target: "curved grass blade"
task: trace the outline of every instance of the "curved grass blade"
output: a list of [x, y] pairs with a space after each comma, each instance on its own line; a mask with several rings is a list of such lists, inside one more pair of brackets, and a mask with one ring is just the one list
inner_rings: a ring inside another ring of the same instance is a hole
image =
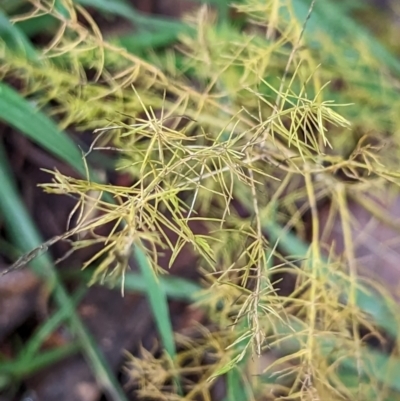
[[[67, 320], [71, 312], [68, 307], [68, 305], [64, 305], [44, 322], [40, 327], [28, 340], [21, 351], [19, 352], [18, 359], [24, 359], [31, 358], [37, 353], [44, 342], [65, 320]], [[71, 301], [74, 308], [78, 305], [87, 291], [87, 287], [77, 290], [71, 298]]]
[[[11, 171], [7, 161], [5, 152], [2, 146], [0, 146], [0, 180], [2, 189], [0, 193], [0, 212], [3, 217], [3, 221], [8, 233], [9, 237], [21, 252], [28, 252], [40, 246], [42, 242], [39, 233], [33, 223], [31, 222], [30, 217], [19, 197], [16, 186], [12, 179]], [[33, 259], [30, 265], [35, 274], [44, 279], [49, 287], [53, 287], [54, 277], [51, 260], [46, 253]]]
[[157, 31], [164, 31], [164, 34], [173, 31], [177, 34], [190, 29], [187, 25], [179, 21], [178, 21], [164, 17], [160, 17], [144, 15], [133, 8], [132, 6], [125, 2], [120, 0], [116, 0], [112, 2], [105, 0], [76, 0], [76, 2], [84, 6], [88, 6], [93, 7], [105, 13], [110, 13], [124, 18], [130, 21], [138, 27], [140, 31], [154, 32]]
[[0, 366], [0, 390], [7, 388], [13, 381], [18, 381], [58, 362], [74, 354], [79, 351], [79, 344], [66, 344], [68, 345], [61, 346], [51, 350], [45, 351], [28, 360], [20, 360], [3, 363]]
[[[156, 277], [148, 259], [145, 254], [139, 246], [135, 246], [134, 257], [140, 269], [142, 275], [146, 283], [146, 288], [145, 292], [150, 304], [156, 323], [157, 328], [160, 335], [166, 351], [172, 360], [175, 360], [176, 356], [176, 348], [173, 334], [173, 330], [169, 312], [167, 297], [166, 293]], [[180, 386], [178, 381], [176, 380], [176, 384], [179, 390]]]
[[3, 14], [0, 8], [0, 37], [9, 48], [14, 50], [15, 52], [24, 54], [30, 60], [38, 61], [38, 56], [35, 49], [29, 40], [25, 35], [16, 25], [12, 24], [4, 13]]
[[[363, 42], [365, 46], [369, 48], [371, 55], [377, 58], [394, 72], [400, 74], [400, 60], [389, 51], [365, 28], [348, 16], [342, 7], [329, 0], [322, 0], [316, 2], [313, 12], [309, 21], [305, 35], [309, 38], [309, 43], [313, 43], [313, 39], [317, 36], [319, 32], [325, 32], [332, 37], [351, 40], [351, 41], [358, 40]], [[294, 0], [292, 4], [294, 12], [299, 21], [303, 21], [307, 14], [310, 2], [310, 0]], [[349, 45], [348, 47], [343, 49], [343, 53], [349, 57], [357, 60], [357, 55]], [[281, 12], [285, 12], [284, 7]]]
[[[179, 277], [169, 276], [161, 276], [157, 278], [157, 280], [160, 287], [167, 297], [177, 300], [193, 303], [199, 301], [201, 298], [200, 292], [202, 291], [202, 287], [196, 283], [190, 281]], [[120, 288], [123, 284], [125, 290], [132, 292], [147, 292], [147, 282], [141, 273], [127, 272], [125, 275], [124, 279], [120, 279], [116, 281], [113, 280], [111, 284], [113, 288]], [[62, 276], [66, 278], [72, 277], [83, 280], [88, 284], [91, 280], [94, 272], [86, 269], [84, 271], [74, 272], [69, 272]], [[102, 284], [106, 285], [108, 284], [107, 280]]]
[[240, 369], [242, 367], [244, 367], [246, 361], [241, 361], [238, 366], [233, 368], [226, 373], [227, 383], [227, 396], [224, 401], [228, 401], [237, 399], [243, 401], [249, 400], [254, 398], [251, 389], [248, 388], [248, 384], [244, 382]]
[[20, 21], [14, 25], [19, 28], [19, 30], [23, 33], [28, 37], [31, 37], [40, 33], [44, 32], [50, 32], [54, 31], [57, 27], [59, 23], [56, 18], [55, 18], [50, 15], [42, 15], [42, 16]]
[[30, 103], [9, 86], [0, 82], [0, 119], [6, 122], [23, 133], [34, 142], [38, 144], [55, 156], [66, 162], [78, 172], [85, 176], [85, 171], [81, 153], [70, 138], [61, 131], [53, 121], [40, 111], [35, 109], [31, 103]]

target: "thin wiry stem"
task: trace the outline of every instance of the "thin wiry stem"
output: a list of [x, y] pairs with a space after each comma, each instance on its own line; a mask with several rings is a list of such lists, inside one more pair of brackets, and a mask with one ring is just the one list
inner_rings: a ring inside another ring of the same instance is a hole
[[253, 316], [252, 321], [253, 326], [256, 351], [257, 355], [261, 355], [261, 350], [264, 336], [260, 327], [259, 316], [259, 309], [261, 290], [262, 276], [264, 259], [262, 257], [263, 251], [262, 247], [264, 236], [262, 231], [262, 227], [260, 213], [258, 203], [257, 190], [256, 192], [254, 176], [252, 169], [249, 169], [248, 172], [250, 178], [252, 198], [253, 198], [254, 216], [256, 221], [257, 237], [257, 242], [259, 247], [261, 248], [259, 258], [256, 262], [256, 282], [254, 291], [252, 295], [253, 299], [253, 310], [250, 314]]

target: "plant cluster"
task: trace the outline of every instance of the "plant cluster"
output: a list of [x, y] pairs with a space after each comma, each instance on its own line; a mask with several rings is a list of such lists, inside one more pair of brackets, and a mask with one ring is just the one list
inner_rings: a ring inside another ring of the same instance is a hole
[[[154, 277], [161, 273], [157, 262], [161, 252], [171, 251], [170, 266], [186, 246], [199, 257], [198, 265], [205, 277], [204, 287], [196, 301], [217, 328], [213, 332], [201, 327], [198, 341], [177, 334], [178, 352], [173, 344], [159, 359], [144, 350], [145, 358], [131, 359], [131, 372], [144, 397], [180, 399], [210, 398], [211, 380], [225, 374], [243, 384], [246, 399], [269, 396], [308, 400], [373, 399], [394, 399], [400, 388], [389, 372], [391, 362], [399, 364], [395, 348], [391, 357], [368, 347], [368, 335], [383, 338], [385, 334], [397, 338], [398, 323], [391, 309], [391, 297], [382, 286], [360, 279], [352, 235], [353, 220], [348, 204], [356, 199], [387, 224], [392, 219], [376, 199], [390, 191], [395, 197], [399, 180], [398, 159], [399, 102], [397, 77], [400, 64], [366, 33], [359, 34], [350, 20], [346, 33], [327, 9], [336, 10], [334, 4], [289, 0], [249, 0], [233, 6], [241, 18], [236, 25], [218, 21], [206, 6], [186, 18], [189, 29], [174, 48], [137, 56], [113, 39], [105, 39], [88, 12], [77, 2], [32, 0], [29, 14], [14, 18], [15, 23], [49, 14], [57, 21], [58, 32], [36, 58], [3, 44], [0, 51], [2, 78], [17, 80], [24, 95], [39, 108], [58, 121], [60, 127], [94, 131], [93, 143], [77, 169], [86, 173], [78, 179], [51, 170], [52, 182], [43, 186], [46, 192], [71, 195], [77, 199], [65, 237], [72, 239], [74, 249], [101, 243], [103, 248], [82, 266], [96, 266], [93, 282], [121, 279], [129, 270], [133, 254]], [[95, 152], [118, 154], [117, 171], [129, 173], [133, 179], [131, 187], [118, 187], [101, 182], [85, 163], [86, 155]], [[344, 252], [337, 256], [334, 244], [324, 243], [324, 236], [334, 220], [341, 221]], [[321, 223], [319, 207], [328, 201], [331, 205], [330, 219]], [[208, 235], [198, 234], [192, 230], [193, 224], [205, 225]], [[256, 365], [264, 358], [270, 358], [265, 370]], [[111, 227], [105, 236], [98, 230], [107, 224]], [[199, 385], [186, 378], [195, 372]], [[174, 232], [178, 241], [172, 242], [167, 232]], [[281, 289], [290, 282], [290, 291]]]

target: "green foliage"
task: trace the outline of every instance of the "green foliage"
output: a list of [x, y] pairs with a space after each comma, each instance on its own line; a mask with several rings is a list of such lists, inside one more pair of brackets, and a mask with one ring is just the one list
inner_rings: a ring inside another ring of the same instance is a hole
[[54, 122], [42, 113], [38, 113], [33, 106], [19, 95], [15, 90], [0, 82], [0, 118], [4, 121], [12, 125], [31, 139], [36, 142], [51, 153], [70, 164], [77, 171], [84, 174], [85, 172], [82, 156], [72, 140], [58, 129]]
[[[142, 396], [194, 399], [200, 395], [207, 399], [214, 378], [226, 373], [230, 400], [241, 382], [242, 398], [251, 399], [269, 391], [295, 399], [353, 399], [355, 395], [371, 399], [399, 399], [398, 374], [388, 374], [400, 363], [396, 350], [390, 355], [370, 348], [359, 333], [360, 327], [367, 327], [373, 335], [391, 334], [397, 344], [399, 325], [391, 298], [381, 286], [368, 284], [356, 275], [348, 201], [390, 188], [396, 192], [398, 184], [400, 107], [397, 80], [400, 69], [398, 60], [346, 14], [348, 9], [328, 0], [315, 3], [301, 0], [248, 0], [235, 6], [245, 22], [243, 30], [227, 22], [225, 6], [219, 25], [205, 7], [186, 18], [186, 24], [142, 16], [123, 2], [83, 1], [75, 2], [127, 18], [138, 27], [138, 36], [105, 39], [87, 12], [71, 2], [59, 0], [55, 9], [49, 1], [35, 2], [33, 11], [56, 20], [53, 40], [46, 46], [34, 50], [23, 34], [23, 22], [17, 18], [21, 29], [7, 24], [0, 53], [1, 73], [5, 79], [18, 79], [30, 104], [3, 83], [0, 88], [5, 95], [0, 117], [85, 174], [78, 179], [51, 172], [52, 183], [43, 186], [48, 193], [73, 194], [79, 201], [75, 209], [76, 224], [64, 237], [75, 235], [74, 249], [101, 243], [104, 248], [82, 267], [97, 266], [91, 281], [109, 282], [147, 292], [166, 353], [158, 359], [145, 350], [142, 358], [130, 358], [132, 379], [140, 383]], [[193, 285], [184, 281], [179, 292], [167, 287], [158, 265], [160, 251], [171, 251], [171, 266], [185, 246], [196, 254], [207, 281], [204, 291], [189, 299], [204, 309], [217, 328], [214, 332], [200, 326], [198, 338], [173, 337], [166, 296], [186, 297]], [[91, 153], [116, 149], [120, 154], [118, 170], [130, 173], [135, 183], [130, 187], [118, 187], [87, 179], [80, 155], [61, 130], [71, 127], [95, 130]], [[320, 199], [329, 199], [338, 211], [346, 249], [341, 259], [331, 250], [325, 253], [321, 241], [318, 208]], [[251, 374], [252, 356], [274, 355], [273, 361], [256, 376]], [[166, 383], [186, 376], [187, 370], [200, 376], [198, 384], [184, 381], [180, 396]], [[273, 281], [278, 273], [295, 281], [293, 293], [283, 295]], [[133, 252], [143, 281], [132, 280], [128, 262]], [[109, 222], [114, 226], [106, 237], [86, 235]], [[305, 211], [309, 211], [312, 229], [310, 243], [306, 243]], [[156, 53], [146, 49], [170, 43], [179, 38], [177, 46]], [[197, 223], [206, 226], [208, 235], [198, 234], [190, 228]], [[201, 355], [211, 355], [212, 363], [203, 368]], [[376, 203], [374, 212], [381, 217], [386, 212]], [[21, 115], [28, 115], [35, 124], [27, 125]], [[168, 232], [174, 233], [178, 239], [172, 243]], [[45, 114], [58, 122], [58, 129]], [[89, 352], [92, 362], [100, 359]], [[56, 145], [64, 140], [62, 152]], [[156, 366], [158, 374], [148, 375]]]

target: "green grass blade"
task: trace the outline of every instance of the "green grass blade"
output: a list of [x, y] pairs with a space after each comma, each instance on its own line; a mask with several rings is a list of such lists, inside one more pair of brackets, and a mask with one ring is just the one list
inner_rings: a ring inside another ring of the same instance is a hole
[[91, 7], [95, 8], [103, 13], [116, 15], [130, 20], [136, 24], [140, 20], [140, 13], [136, 10], [128, 3], [122, 0], [115, 0], [111, 1], [107, 0], [75, 0], [76, 3], [81, 5], [85, 7]]
[[14, 25], [27, 37], [31, 37], [40, 33], [44, 32], [52, 32], [56, 29], [59, 24], [56, 18], [55, 18], [50, 15], [42, 15], [42, 16], [25, 20], [19, 21]]
[[[0, 180], [1, 184], [0, 201], [0, 209], [5, 227], [10, 238], [22, 253], [28, 252], [42, 244], [40, 235], [35, 226], [31, 223], [29, 215], [25, 208], [22, 204], [17, 191], [16, 186], [11, 177], [10, 167], [6, 161], [6, 154], [2, 146], [0, 146]], [[35, 274], [44, 279], [51, 288], [54, 282], [53, 271], [51, 266], [52, 262], [46, 253], [32, 260], [30, 264]]]
[[[0, 366], [0, 379], [4, 387], [9, 384], [9, 381], [22, 379], [61, 360], [79, 351], [79, 344], [68, 344], [48, 351], [43, 352], [29, 360], [20, 360], [8, 362], [3, 362]], [[6, 377], [9, 380], [4, 380]], [[3, 380], [1, 380], [2, 376]]]
[[60, 130], [54, 122], [41, 112], [9, 86], [0, 82], [0, 119], [6, 122], [23, 133], [33, 141], [60, 159], [66, 162], [78, 172], [84, 175], [85, 171], [81, 154], [71, 139]]
[[[195, 283], [179, 277], [169, 276], [161, 276], [157, 278], [159, 285], [166, 296], [175, 300], [185, 301], [190, 303], [194, 303], [200, 299], [200, 291], [202, 291], [202, 287]], [[147, 292], [147, 282], [141, 273], [127, 272], [125, 275], [124, 279], [120, 279], [116, 281], [113, 279], [110, 287], [120, 289], [122, 285], [124, 285], [124, 289], [130, 292]], [[69, 278], [70, 277], [82, 280], [87, 283], [91, 282], [93, 272], [86, 269], [84, 271], [68, 272], [61, 277]], [[108, 285], [107, 279], [103, 284]]]
[[253, 399], [252, 393], [251, 389], [247, 388], [248, 386], [243, 381], [242, 375], [240, 371], [240, 368], [245, 366], [245, 364], [241, 363], [239, 365], [228, 371], [226, 375], [227, 385], [227, 395], [224, 401], [238, 400], [243, 401]]
[[24, 4], [26, 0], [2, 0], [1, 3], [2, 8], [5, 12], [10, 14], [12, 13], [16, 13]]
[[[62, 305], [62, 307], [44, 322], [40, 328], [29, 338], [27, 342], [19, 353], [18, 359], [24, 360], [32, 358], [38, 351], [46, 339], [66, 320], [67, 320], [71, 313], [67, 305]], [[76, 291], [71, 300], [74, 310], [88, 290], [86, 287], [80, 289]]]
[[190, 27], [180, 21], [171, 19], [164, 17], [159, 17], [152, 15], [145, 15], [137, 11], [129, 4], [120, 0], [112, 2], [105, 0], [76, 0], [80, 5], [93, 7], [102, 12], [116, 15], [125, 18], [134, 24], [136, 28], [136, 32], [126, 35], [120, 36], [109, 39], [133, 53], [138, 53], [151, 48], [158, 48], [168, 46], [177, 40], [179, 34], [184, 33], [193, 32]]
[[[176, 277], [165, 276], [155, 277], [155, 276], [146, 256], [137, 246], [134, 252], [136, 260], [141, 271], [141, 274], [130, 272], [126, 273], [124, 279], [119, 279], [116, 283], [113, 279], [112, 285], [119, 289], [123, 285], [125, 291], [136, 292], [140, 292], [146, 294], [150, 304], [157, 328], [166, 352], [173, 358], [176, 356], [176, 350], [170, 318], [167, 297], [177, 300], [193, 303], [200, 299], [199, 293], [202, 289], [199, 285], [184, 279]], [[83, 279], [87, 282], [91, 282], [92, 272], [88, 271], [79, 272], [78, 278]], [[66, 276], [75, 276], [78, 274], [74, 273]], [[103, 284], [107, 285], [107, 281]]]
[[103, 12], [113, 14], [124, 18], [130, 21], [134, 24], [141, 30], [149, 31], [164, 30], [167, 34], [167, 29], [179, 31], [190, 29], [184, 23], [164, 17], [160, 17], [145, 15], [137, 11], [129, 4], [120, 0], [116, 0], [112, 2], [105, 0], [77, 0], [75, 1], [83, 6], [88, 6], [93, 7]]
[[[355, 41], [362, 41], [369, 49], [371, 54], [378, 58], [382, 63], [390, 68], [393, 72], [400, 73], [400, 60], [392, 54], [365, 28], [346, 14], [341, 7], [331, 0], [316, 1], [314, 9], [306, 28], [305, 35], [311, 44], [314, 38], [321, 32], [325, 32], [330, 36], [338, 39], [347, 39], [349, 44]], [[293, 9], [299, 21], [304, 21], [307, 15], [311, 0], [293, 0]], [[357, 61], [357, 55], [350, 45], [343, 48], [343, 53]]]
[[166, 292], [161, 286], [159, 281], [154, 272], [144, 252], [140, 247], [136, 246], [134, 253], [135, 259], [140, 269], [143, 278], [146, 284], [145, 292], [149, 301], [156, 323], [160, 335], [166, 351], [173, 359], [176, 355], [176, 351], [175, 342], [173, 336], [173, 331], [169, 311]]
[[132, 53], [137, 54], [149, 49], [156, 49], [165, 47], [171, 44], [177, 40], [177, 32], [166, 30], [168, 31], [152, 32], [142, 32], [138, 34], [121, 35], [115, 38], [110, 38], [111, 41], [116, 43], [119, 46], [124, 48], [128, 51]]
[[38, 57], [36, 51], [29, 40], [21, 30], [15, 25], [11, 23], [6, 15], [0, 10], [0, 37], [8, 47], [18, 53], [24, 54], [29, 60], [33, 60], [37, 61]]

